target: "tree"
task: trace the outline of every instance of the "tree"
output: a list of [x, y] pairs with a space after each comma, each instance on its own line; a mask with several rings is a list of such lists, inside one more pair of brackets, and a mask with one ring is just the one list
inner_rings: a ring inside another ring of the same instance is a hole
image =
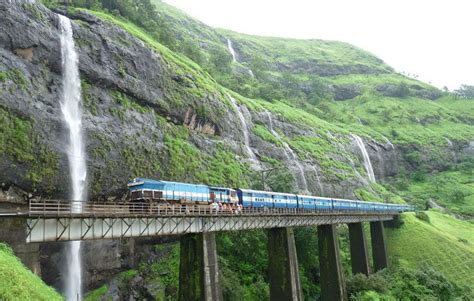
[[182, 53], [195, 62], [200, 65], [202, 64], [203, 60], [203, 58], [202, 53], [197, 44], [190, 40], [184, 40], [181, 44], [180, 46]]
[[462, 98], [470, 99], [474, 99], [474, 86], [472, 85], [461, 85], [460, 88], [454, 91], [455, 95], [456, 95]]
[[210, 56], [211, 70], [215, 72], [223, 74], [227, 74], [231, 73], [231, 69], [232, 57], [226, 50], [220, 47], [215, 47], [217, 48], [213, 48], [210, 52]]

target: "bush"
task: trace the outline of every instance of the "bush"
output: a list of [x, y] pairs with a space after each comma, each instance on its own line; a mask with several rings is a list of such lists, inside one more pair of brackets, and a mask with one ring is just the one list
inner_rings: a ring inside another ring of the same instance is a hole
[[419, 219], [428, 223], [430, 223], [430, 219], [427, 213], [423, 211], [417, 211], [416, 213], [416, 217]]
[[[385, 293], [389, 286], [388, 282], [379, 274], [377, 273], [366, 276], [363, 274], [357, 274], [349, 278], [346, 284], [347, 290], [349, 295], [352, 296], [360, 295], [359, 293], [366, 291], [372, 291], [381, 293]], [[370, 299], [362, 299], [365, 300], [372, 300]]]
[[362, 291], [364, 292], [360, 292], [350, 298], [351, 301], [373, 301], [388, 300], [392, 300], [390, 299], [386, 299], [378, 293], [374, 291]]
[[461, 291], [457, 290], [442, 274], [434, 270], [430, 267], [426, 265], [422, 265], [418, 270], [404, 268], [392, 268], [381, 273], [383, 277], [387, 279], [390, 284], [390, 293], [397, 300], [451, 300], [460, 295]]

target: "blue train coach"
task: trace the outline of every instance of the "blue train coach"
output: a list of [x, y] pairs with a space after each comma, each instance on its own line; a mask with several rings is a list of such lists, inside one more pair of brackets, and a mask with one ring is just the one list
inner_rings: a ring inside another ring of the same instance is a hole
[[239, 200], [237, 196], [237, 193], [235, 189], [226, 188], [222, 187], [210, 187], [210, 201], [220, 203], [237, 204]]
[[303, 195], [297, 195], [298, 201], [298, 208], [308, 209], [313, 210], [328, 210], [332, 209], [332, 200], [328, 198], [317, 197], [313, 196]]

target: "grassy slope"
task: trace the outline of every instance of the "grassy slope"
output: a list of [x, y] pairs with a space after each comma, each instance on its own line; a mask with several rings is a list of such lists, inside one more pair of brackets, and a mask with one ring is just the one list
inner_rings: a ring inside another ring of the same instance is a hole
[[43, 283], [43, 281], [24, 266], [13, 254], [10, 248], [5, 245], [0, 243], [0, 300], [62, 300], [61, 296], [52, 288]]
[[403, 214], [403, 218], [405, 222], [400, 229], [387, 229], [389, 255], [392, 259], [396, 258], [400, 259], [400, 264], [412, 267], [417, 267], [425, 263], [445, 275], [447, 279], [459, 285], [474, 287], [474, 245], [474, 224], [465, 221], [461, 221], [446, 215], [432, 211], [427, 212], [430, 219], [430, 224], [415, 217], [414, 213]]
[[[412, 203], [416, 203], [423, 206], [427, 200], [432, 199], [439, 205], [447, 208], [453, 212], [474, 216], [474, 175], [472, 170], [467, 170], [459, 169], [457, 170], [450, 170], [427, 176], [419, 181], [411, 181], [407, 187], [400, 193], [403, 197]], [[471, 165], [466, 168], [472, 168]]]
[[[219, 84], [200, 66], [181, 54], [169, 50], [141, 28], [126, 20], [101, 12], [91, 12], [119, 26], [145, 42], [162, 55], [170, 68], [178, 74], [193, 74], [197, 82], [194, 93], [202, 96], [208, 93], [218, 93], [224, 103], [228, 101], [224, 93], [231, 93], [239, 102], [243, 103], [251, 110], [269, 110], [289, 122], [317, 130], [318, 137], [284, 137], [287, 143], [291, 145], [302, 159], [318, 162], [325, 174], [335, 178], [344, 179], [355, 176], [350, 166], [333, 159], [337, 157], [352, 157], [351, 153], [340, 146], [351, 142], [334, 134], [346, 134], [353, 133], [386, 143], [385, 136], [395, 144], [414, 145], [419, 149], [409, 155], [417, 160], [423, 150], [428, 157], [427, 162], [445, 162], [451, 155], [446, 150], [448, 143], [446, 139], [453, 141], [467, 141], [474, 137], [474, 128], [471, 117], [474, 112], [474, 102], [447, 96], [434, 101], [412, 97], [400, 98], [382, 96], [374, 90], [376, 85], [383, 84], [400, 84], [415, 85], [429, 89], [433, 89], [428, 85], [392, 72], [383, 62], [364, 51], [345, 43], [315, 40], [308, 41], [287, 39], [256, 37], [211, 28], [202, 23], [163, 3], [157, 1], [157, 6], [161, 16], [178, 39], [187, 39], [195, 43], [202, 42], [202, 53], [209, 57], [211, 47], [222, 47], [226, 50], [225, 37], [230, 36], [241, 44], [239, 51], [247, 51], [249, 56], [265, 53], [264, 60], [268, 66], [277, 63], [294, 62], [299, 59], [306, 60], [314, 59], [339, 65], [364, 64], [373, 69], [379, 69], [389, 73], [367, 75], [353, 74], [323, 78], [327, 82], [339, 84], [359, 84], [364, 86], [363, 94], [355, 99], [339, 102], [328, 100], [315, 104], [292, 100], [268, 101], [248, 98], [233, 92]], [[297, 69], [293, 75], [300, 77], [312, 77]], [[261, 135], [266, 124], [255, 130]], [[273, 69], [272, 74], [282, 75]], [[268, 135], [271, 141], [279, 141]], [[294, 57], [294, 53], [298, 53], [299, 57]]]
[[[227, 30], [213, 28], [187, 15], [181, 11], [159, 0], [153, 0], [161, 17], [165, 19], [167, 24], [175, 37], [180, 40], [187, 39], [195, 41], [206, 41], [202, 45], [207, 50], [214, 48], [220, 48], [227, 51], [226, 37], [242, 45], [238, 52], [243, 56], [243, 64], [249, 64], [252, 58], [257, 55], [267, 62], [274, 62], [289, 63], [298, 61], [318, 61], [327, 64], [334, 64], [339, 66], [350, 65], [363, 65], [384, 72], [391, 72], [391, 68], [385, 64], [379, 59], [367, 52], [352, 45], [343, 42], [319, 40], [281, 39], [283, 38], [264, 37], [241, 34]], [[208, 51], [204, 51], [205, 56], [209, 54]]]
[[[393, 72], [388, 66], [379, 59], [365, 51], [346, 43], [332, 41], [287, 39], [246, 35], [226, 30], [214, 29], [170, 6], [160, 1], [155, 1], [158, 10], [177, 38], [203, 42], [202, 53], [209, 57], [209, 50], [215, 47], [227, 50], [225, 38], [232, 38], [239, 54], [241, 63], [251, 67], [253, 58], [258, 57], [267, 68], [266, 73], [271, 74], [273, 78], [281, 78], [284, 74], [274, 66], [291, 64], [297, 62], [316, 62], [348, 67], [362, 65], [377, 71], [376, 74], [351, 74], [319, 78], [328, 84], [356, 84], [362, 87], [363, 94], [355, 99], [342, 102], [325, 101], [324, 103], [313, 105], [300, 100], [285, 99], [266, 105], [266, 109], [289, 112], [285, 115], [301, 115], [300, 107], [322, 120], [317, 122], [307, 122], [309, 118], [303, 118], [302, 122], [312, 127], [328, 129], [328, 124], [320, 121], [330, 121], [332, 132], [353, 132], [363, 136], [368, 136], [385, 143], [381, 135], [385, 136], [395, 143], [428, 146], [437, 152], [448, 145], [445, 138], [455, 141], [465, 141], [474, 138], [474, 129], [472, 117], [474, 113], [474, 102], [456, 99], [450, 95], [434, 101], [414, 97], [400, 98], [382, 96], [374, 90], [376, 86], [384, 84], [397, 85], [403, 83], [409, 86], [416, 86], [429, 90], [434, 88], [427, 84]], [[290, 71], [297, 81], [304, 82], [315, 76], [303, 68], [297, 68]], [[256, 90], [260, 85], [250, 82]]]
[[[197, 65], [185, 58], [168, 50], [142, 30], [129, 22], [101, 13], [96, 13], [101, 17], [113, 22], [144, 41], [161, 53], [174, 65], [196, 75], [204, 87], [224, 93], [229, 92], [252, 110], [260, 111], [266, 109], [274, 112], [282, 118], [299, 125], [318, 129], [319, 143], [308, 141], [303, 137], [286, 138], [288, 143], [302, 156], [309, 154], [320, 162], [327, 153], [332, 151], [331, 139], [341, 139], [325, 133], [357, 133], [384, 142], [382, 135], [391, 139], [394, 143], [445, 148], [447, 144], [446, 138], [457, 141], [466, 141], [474, 136], [472, 117], [474, 113], [474, 102], [446, 96], [435, 101], [411, 97], [403, 98], [384, 97], [374, 91], [375, 86], [386, 83], [395, 84], [403, 83], [431, 88], [427, 85], [394, 73], [378, 75], [347, 75], [324, 78], [325, 81], [337, 84], [361, 84], [364, 88], [363, 95], [352, 100], [341, 102], [326, 101], [321, 105], [312, 105], [305, 111], [300, 109], [298, 104], [286, 100], [269, 102], [247, 98], [232, 92], [217, 84]], [[415, 218], [412, 214], [406, 215], [406, 223], [402, 229], [388, 232], [391, 256], [400, 258], [403, 263], [412, 266], [427, 262], [456, 283], [468, 285], [474, 282], [470, 273], [473, 267], [472, 235], [467, 234], [473, 230], [471, 225], [436, 213], [429, 212], [433, 224], [428, 224]], [[192, 40], [203, 39], [210, 44], [226, 49], [224, 37], [228, 36], [244, 45], [249, 45], [247, 56], [263, 50], [263, 58], [269, 60], [281, 59], [281, 63], [297, 59], [288, 55], [298, 51], [305, 60], [313, 57], [330, 61], [336, 64], [344, 64], [364, 60], [363, 64], [389, 72], [383, 63], [347, 44], [319, 41], [303, 41], [253, 37], [224, 31], [215, 31], [175, 10], [168, 8], [162, 10], [162, 14], [180, 26], [174, 28], [177, 36], [190, 35]], [[265, 125], [260, 125], [256, 130], [262, 136], [267, 136], [268, 140], [278, 141], [268, 130], [264, 130]], [[311, 76], [303, 72], [296, 75], [303, 80]], [[468, 244], [461, 242], [459, 238], [466, 240]], [[463, 228], [461, 232], [452, 231]], [[277, 43], [282, 47], [273, 47]], [[278, 72], [272, 71], [278, 76]]]

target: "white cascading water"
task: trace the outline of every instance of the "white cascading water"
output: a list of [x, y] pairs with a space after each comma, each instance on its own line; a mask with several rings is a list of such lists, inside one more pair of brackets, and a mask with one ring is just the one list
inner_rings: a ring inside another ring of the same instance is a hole
[[[232, 57], [233, 61], [233, 62], [237, 62], [236, 52], [235, 51], [232, 45], [232, 41], [229, 39], [227, 39], [227, 46], [230, 53]], [[253, 72], [249, 67], [248, 69], [248, 73], [253, 79], [255, 76]]]
[[357, 144], [363, 156], [364, 166], [367, 172], [369, 180], [373, 182], [377, 182], [376, 181], [371, 161], [362, 138], [354, 134], [351, 134], [352, 138], [353, 137]]
[[241, 123], [241, 126], [244, 138], [244, 143], [246, 151], [252, 162], [253, 163], [257, 164], [258, 160], [255, 154], [251, 148], [250, 146], [250, 142], [249, 129], [247, 122], [239, 106], [238, 105], [236, 99], [229, 95], [228, 96], [232, 104], [236, 111], [238, 116]]
[[446, 142], [447, 142], [448, 146], [452, 148], [453, 146], [453, 144], [451, 140], [445, 137], [444, 138]]
[[[63, 77], [62, 81], [63, 85], [61, 105], [61, 111], [63, 115], [64, 121], [69, 133], [69, 139], [67, 149], [72, 192], [71, 196], [73, 212], [81, 212], [82, 208], [82, 201], [85, 201], [86, 195], [86, 178], [87, 174], [86, 165], [86, 160], [83, 135], [81, 105], [81, 90], [78, 63], [78, 56], [75, 50], [71, 22], [66, 16], [58, 15], [60, 24], [61, 34], [60, 40], [61, 44], [62, 70]], [[66, 299], [70, 301], [75, 300], [81, 300], [82, 296], [81, 270], [80, 241], [73, 241], [67, 244], [67, 267], [65, 283], [65, 287]]]
[[324, 189], [321, 182], [320, 178], [319, 173], [316, 168], [312, 165], [310, 165], [310, 168], [314, 171], [319, 188], [319, 191], [320, 195], [318, 196], [324, 196]]
[[20, 3], [35, 4], [36, 2], [36, 0], [8, 0], [10, 4], [11, 3]]
[[236, 54], [234, 49], [233, 48], [232, 43], [230, 39], [227, 39], [227, 43], [228, 49], [230, 53], [232, 56], [233, 62], [237, 62], [236, 58]]
[[456, 153], [454, 149], [454, 145], [452, 141], [449, 139], [445, 137], [444, 138], [446, 142], [447, 142], [448, 146], [451, 150], [451, 154], [453, 158], [454, 161], [457, 162], [457, 157]]
[[382, 136], [386, 141], [389, 146], [393, 149], [395, 149], [395, 146], [393, 144], [387, 137], [383, 136]]
[[[298, 170], [299, 174], [299, 178], [301, 182], [301, 187], [298, 187], [305, 192], [308, 192], [308, 188], [307, 181], [304, 171], [303, 167], [299, 161], [297, 156], [291, 148], [286, 142], [285, 143], [279, 134], [279, 133], [274, 130], [273, 125], [273, 121], [271, 115], [269, 111], [265, 111], [266, 114], [269, 121], [269, 128], [271, 132], [275, 137], [281, 141], [284, 147], [285, 151], [285, 156], [287, 157], [288, 161], [293, 161], [295, 164]], [[317, 177], [319, 181], [319, 176], [317, 176]]]

